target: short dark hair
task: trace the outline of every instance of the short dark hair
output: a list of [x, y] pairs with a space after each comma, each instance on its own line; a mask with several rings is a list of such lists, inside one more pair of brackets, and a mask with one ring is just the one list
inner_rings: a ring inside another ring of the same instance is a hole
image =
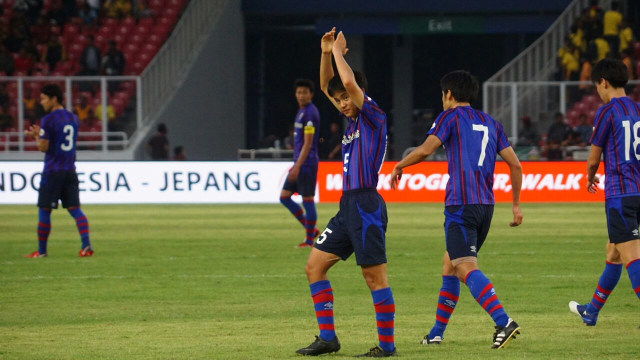
[[157, 131], [161, 133], [166, 134], [167, 132], [167, 126], [163, 123], [159, 123], [157, 126]]
[[61, 88], [56, 84], [50, 83], [45, 85], [40, 89], [40, 93], [45, 95], [51, 98], [56, 97], [59, 104], [62, 104], [64, 100], [64, 96], [62, 91]]
[[[341, 79], [337, 73], [329, 82], [328, 86], [328, 90], [329, 96], [333, 96], [334, 93], [338, 91], [345, 91], [345, 89]], [[366, 76], [361, 71], [353, 70], [354, 77], [358, 86], [366, 91], [368, 87]]]
[[313, 81], [309, 79], [301, 78], [295, 80], [294, 85], [294, 89], [296, 89], [299, 87], [304, 87], [308, 88], [311, 93], [315, 93], [315, 86]]
[[468, 72], [463, 70], [456, 70], [458, 71], [453, 71], [443, 76], [440, 82], [441, 88], [444, 93], [450, 90], [454, 99], [458, 102], [465, 102], [472, 103], [478, 95], [479, 87], [478, 83], [475, 77]]
[[602, 79], [607, 80], [610, 84], [616, 88], [620, 88], [625, 86], [629, 79], [628, 71], [626, 65], [621, 60], [609, 58], [605, 58], [596, 64], [592, 71], [591, 76], [592, 82], [597, 83]]

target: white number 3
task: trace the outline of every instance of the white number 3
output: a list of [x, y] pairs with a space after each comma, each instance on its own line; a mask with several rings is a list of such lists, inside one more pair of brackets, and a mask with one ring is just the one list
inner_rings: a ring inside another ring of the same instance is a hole
[[328, 228], [326, 228], [319, 237], [316, 241], [317, 244], [322, 244], [326, 239], [328, 235], [332, 233], [332, 230]]
[[63, 151], [68, 151], [72, 149], [73, 147], [73, 143], [74, 129], [72, 125], [65, 125], [63, 128], [63, 133], [67, 134], [65, 137], [66, 143], [62, 143], [60, 146]]

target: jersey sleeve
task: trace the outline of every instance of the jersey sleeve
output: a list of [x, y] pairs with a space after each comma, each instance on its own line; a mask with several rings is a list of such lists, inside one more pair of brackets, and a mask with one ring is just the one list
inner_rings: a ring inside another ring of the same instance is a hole
[[610, 125], [609, 120], [612, 115], [607, 110], [603, 111], [600, 108], [595, 115], [594, 128], [590, 142], [591, 144], [602, 148], [605, 144], [609, 134], [610, 130]]
[[386, 120], [386, 115], [370, 97], [364, 94], [364, 100], [361, 111], [361, 116], [363, 120], [363, 124], [373, 129], [376, 129], [385, 124]]
[[452, 115], [454, 110], [448, 110], [440, 113], [434, 122], [431, 128], [427, 133], [427, 135], [433, 135], [437, 137], [443, 144], [447, 141], [450, 135], [451, 131], [451, 125], [455, 117]]
[[496, 138], [497, 144], [496, 148], [498, 153], [506, 148], [511, 146], [507, 137], [504, 131], [503, 127], [500, 123], [496, 121]]
[[41, 121], [40, 128], [39, 138], [42, 139], [46, 140], [50, 140], [51, 133], [49, 124], [48, 117], [43, 117]]
[[310, 111], [305, 111], [304, 118], [302, 119], [303, 129], [304, 134], [315, 134], [319, 125], [319, 115], [317, 110], [314, 106]]

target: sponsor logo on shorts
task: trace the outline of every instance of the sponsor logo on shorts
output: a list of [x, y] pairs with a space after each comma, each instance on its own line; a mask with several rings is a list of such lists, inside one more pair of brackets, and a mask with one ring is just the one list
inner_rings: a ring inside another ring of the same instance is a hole
[[477, 253], [476, 246], [471, 246], [470, 248], [471, 252], [476, 253]]

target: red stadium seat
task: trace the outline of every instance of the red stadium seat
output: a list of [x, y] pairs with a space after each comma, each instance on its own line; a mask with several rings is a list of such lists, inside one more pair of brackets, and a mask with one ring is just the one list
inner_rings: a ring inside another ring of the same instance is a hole
[[114, 27], [118, 26], [118, 20], [114, 18], [106, 18], [102, 20], [103, 25], [105, 25], [110, 27]]
[[165, 37], [155, 33], [153, 33], [149, 35], [146, 41], [147, 43], [156, 44], [159, 48], [163, 42], [164, 38]]
[[102, 37], [108, 38], [113, 32], [111, 27], [104, 25], [100, 27], [98, 31], [98, 34], [104, 36]]
[[153, 18], [149, 17], [150, 18], [143, 18], [139, 19], [138, 25], [140, 28], [140, 26], [148, 28], [148, 29], [153, 27], [155, 25], [155, 21]]
[[144, 39], [142, 35], [135, 33], [134, 34], [128, 37], [129, 41], [129, 43], [134, 44], [138, 44], [142, 43]]
[[129, 17], [122, 20], [120, 25], [126, 27], [131, 28], [135, 26], [136, 25], [135, 20], [134, 18], [130, 17]]
[[134, 32], [139, 35], [143, 36], [149, 33], [151, 27], [143, 25], [139, 25], [135, 28]]
[[134, 53], [138, 51], [139, 47], [137, 43], [129, 43], [124, 46], [123, 51], [125, 54], [130, 53]]
[[633, 56], [635, 59], [640, 60], [640, 42], [633, 42], [633, 52], [634, 52]]

